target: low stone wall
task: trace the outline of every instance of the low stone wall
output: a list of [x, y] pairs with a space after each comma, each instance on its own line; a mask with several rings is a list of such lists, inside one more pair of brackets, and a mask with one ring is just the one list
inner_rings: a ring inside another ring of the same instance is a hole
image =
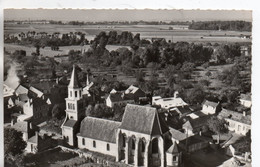
[[59, 145], [58, 147], [62, 149], [62, 151], [67, 152], [71, 152], [75, 153], [79, 155], [79, 157], [83, 157], [86, 158], [91, 159], [94, 163], [101, 164], [104, 166], [111, 167], [111, 166], [116, 167], [129, 167], [129, 165], [119, 162], [115, 162], [115, 157], [105, 155], [98, 153], [91, 152], [86, 150], [75, 149], [69, 148], [62, 146]]

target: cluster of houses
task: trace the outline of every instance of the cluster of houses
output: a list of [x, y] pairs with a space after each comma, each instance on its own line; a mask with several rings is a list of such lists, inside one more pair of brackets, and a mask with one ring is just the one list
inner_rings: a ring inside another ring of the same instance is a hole
[[[209, 147], [214, 142], [213, 139], [202, 135], [208, 132], [208, 120], [214, 115], [227, 121], [228, 129], [234, 133], [241, 135], [245, 135], [251, 128], [251, 118], [250, 113], [243, 112], [243, 113], [232, 111], [222, 108], [220, 103], [205, 100], [200, 110], [194, 110], [175, 92], [174, 97], [168, 98], [163, 98], [159, 96], [153, 96], [150, 104], [141, 104], [142, 100], [146, 99], [146, 93], [139, 88], [133, 85], [123, 91], [118, 91], [114, 89], [107, 95], [104, 102], [107, 106], [112, 108], [116, 105], [125, 106], [123, 118], [121, 122], [87, 116], [85, 116], [85, 108], [91, 95], [90, 90], [93, 84], [89, 82], [89, 78], [87, 77], [86, 87], [82, 86], [78, 79], [77, 69], [73, 65], [73, 69], [68, 86], [61, 86], [57, 83], [53, 85], [52, 89], [43, 91], [33, 86], [27, 87], [20, 85], [14, 91], [15, 96], [10, 97], [8, 101], [8, 108], [18, 106], [22, 107], [21, 113], [12, 114], [12, 120], [11, 127], [23, 133], [24, 140], [27, 141], [26, 151], [34, 153], [47, 148], [48, 144], [52, 140], [50, 136], [39, 134], [37, 128], [46, 118], [49, 112], [50, 105], [55, 103], [49, 94], [56, 92], [65, 92], [66, 113], [66, 117], [61, 127], [62, 131], [62, 137], [65, 144], [81, 150], [86, 150], [96, 152], [115, 157], [116, 161], [136, 166], [183, 166], [183, 154], [190, 153]], [[251, 107], [250, 99], [245, 95], [241, 95], [241, 105], [247, 107]], [[178, 120], [181, 124], [181, 128], [177, 129], [169, 124], [173, 119]], [[10, 90], [6, 89], [6, 94], [10, 94]], [[162, 107], [166, 112], [160, 112]]]

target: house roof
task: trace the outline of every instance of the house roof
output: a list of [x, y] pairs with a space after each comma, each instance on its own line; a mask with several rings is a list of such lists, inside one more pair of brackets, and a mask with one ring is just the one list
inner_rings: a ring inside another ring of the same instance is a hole
[[207, 120], [211, 117], [209, 116], [202, 116], [204, 117], [200, 117], [195, 119], [191, 119], [187, 121], [187, 122], [183, 124], [183, 127], [186, 128], [193, 130], [193, 129], [201, 127], [207, 124]]
[[37, 107], [48, 104], [46, 102], [46, 100], [44, 100], [41, 98], [35, 98], [31, 100], [33, 101], [30, 103]]
[[110, 98], [112, 102], [118, 102], [127, 100], [131, 100], [134, 98], [131, 98], [131, 96], [127, 94], [123, 94], [119, 92], [115, 93], [109, 94], [108, 98]]
[[131, 93], [134, 94], [139, 88], [132, 85], [130, 86], [129, 87], [125, 92], [127, 94]]
[[137, 132], [150, 135], [161, 135], [163, 131], [162, 132], [161, 126], [156, 108], [144, 106], [129, 104], [127, 104], [120, 128], [123, 129], [135, 132]]
[[171, 133], [172, 137], [173, 138], [179, 141], [181, 141], [187, 138], [186, 134], [183, 133], [175, 129], [170, 127], [169, 130], [170, 128], [169, 132]]
[[244, 100], [251, 101], [251, 94], [241, 94], [240, 96], [241, 100]]
[[211, 106], [215, 108], [217, 107], [219, 103], [214, 102], [206, 100], [203, 102], [203, 105]]
[[17, 88], [16, 87], [15, 93], [19, 95], [20, 94], [28, 94], [29, 89], [26, 87], [20, 84]]
[[78, 88], [82, 87], [78, 79], [77, 68], [76, 69], [74, 64], [73, 67], [73, 68], [71, 76], [70, 82], [68, 86], [70, 88]]
[[180, 106], [172, 108], [171, 107], [170, 111], [179, 111], [181, 115], [182, 114], [186, 114], [187, 112], [187, 114], [192, 112], [192, 110], [187, 106]]
[[170, 148], [165, 152], [169, 153], [179, 153], [178, 147], [176, 143], [177, 142], [173, 142], [173, 143]]
[[36, 94], [37, 94], [37, 97], [41, 97], [43, 94], [43, 92], [32, 86], [28, 89], [31, 91]]
[[25, 122], [21, 121], [23, 122], [18, 122], [13, 125], [12, 128], [18, 131], [23, 132], [28, 132], [29, 128], [28, 126], [28, 122]]
[[108, 120], [98, 118], [90, 117], [85, 117], [81, 123], [79, 136], [81, 136], [93, 139], [104, 141], [112, 143], [116, 143], [116, 131], [120, 125], [121, 123], [119, 122]]
[[197, 111], [190, 114], [194, 114], [198, 116], [198, 117], [202, 117], [207, 115], [201, 111]]
[[244, 117], [243, 113], [241, 113], [229, 110], [222, 108], [221, 112], [218, 115], [219, 117], [224, 118], [230, 119], [238, 122], [244, 123], [250, 125], [251, 125], [251, 116], [249, 115], [245, 115]]
[[75, 120], [67, 120], [63, 126], [70, 127], [74, 127], [76, 125], [77, 121]]

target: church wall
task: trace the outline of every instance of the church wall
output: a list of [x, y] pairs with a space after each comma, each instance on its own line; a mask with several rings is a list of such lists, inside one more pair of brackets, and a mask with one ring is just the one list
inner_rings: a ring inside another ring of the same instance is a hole
[[[111, 143], [99, 140], [92, 139], [90, 138], [85, 138], [84, 136], [85, 141], [85, 145], [83, 145], [84, 143], [82, 142], [83, 138], [82, 136], [78, 136], [78, 148], [83, 149], [87, 149], [91, 151], [97, 152], [108, 155], [115, 156], [117, 155], [117, 147], [116, 143]], [[107, 144], [109, 144], [109, 150], [107, 150]], [[95, 148], [93, 145], [93, 141], [95, 141]]]

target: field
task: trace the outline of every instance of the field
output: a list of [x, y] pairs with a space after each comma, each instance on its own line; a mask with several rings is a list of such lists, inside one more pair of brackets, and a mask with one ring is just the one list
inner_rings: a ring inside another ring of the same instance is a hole
[[[4, 34], [13, 34], [17, 33], [30, 31], [41, 32], [47, 32], [51, 33], [56, 32], [64, 33], [75, 32], [84, 32], [88, 40], [91, 40], [98, 34], [102, 31], [108, 32], [113, 30], [119, 33], [123, 31], [129, 31], [133, 33], [133, 34], [140, 33], [140, 37], [145, 39], [158, 38], [165, 38], [166, 40], [170, 40], [174, 42], [180, 41], [193, 42], [219, 42], [223, 43], [232, 42], [251, 42], [251, 39], [243, 39], [239, 37], [241, 34], [246, 35], [251, 35], [251, 32], [227, 31], [205, 30], [190, 30], [186, 28], [183, 29], [178, 25], [173, 26], [169, 25], [85, 25], [81, 26], [71, 25], [53, 25], [49, 24], [45, 25], [31, 24], [4, 24]], [[169, 27], [173, 27], [173, 30], [169, 30]]]

